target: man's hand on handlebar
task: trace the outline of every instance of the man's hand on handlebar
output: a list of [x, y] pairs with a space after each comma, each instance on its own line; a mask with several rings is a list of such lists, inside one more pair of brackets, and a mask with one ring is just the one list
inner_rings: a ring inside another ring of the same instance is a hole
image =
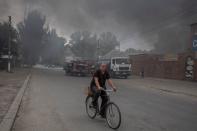
[[117, 88], [116, 87], [112, 87], [113, 91], [116, 92], [117, 90]]
[[[109, 91], [111, 90], [107, 90], [102, 87], [97, 87], [98, 92], [99, 91], [103, 90], [104, 91]], [[117, 88], [115, 87], [110, 87], [112, 88], [111, 92], [112, 91], [116, 92], [117, 90]]]
[[99, 86], [99, 87], [96, 88], [99, 90], [99, 91], [103, 89], [103, 88]]

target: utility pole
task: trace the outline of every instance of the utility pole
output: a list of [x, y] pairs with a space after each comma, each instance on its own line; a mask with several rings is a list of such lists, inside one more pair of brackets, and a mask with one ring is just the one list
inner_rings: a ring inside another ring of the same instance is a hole
[[120, 47], [121, 49], [120, 45], [120, 41], [119, 44], [119, 52], [121, 51]]
[[8, 43], [8, 71], [10, 74], [11, 70], [11, 16], [8, 16], [9, 20], [9, 30]]
[[97, 52], [97, 62], [99, 62], [100, 56], [100, 41], [98, 39]]

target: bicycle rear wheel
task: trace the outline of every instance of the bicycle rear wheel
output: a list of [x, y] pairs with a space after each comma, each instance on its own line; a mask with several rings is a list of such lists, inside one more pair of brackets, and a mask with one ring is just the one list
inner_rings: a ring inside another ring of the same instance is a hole
[[106, 110], [106, 120], [109, 127], [113, 129], [118, 129], [120, 127], [121, 123], [121, 114], [118, 106], [114, 103], [111, 102], [107, 105]]
[[96, 117], [98, 110], [97, 108], [93, 107], [92, 103], [93, 99], [92, 101], [93, 98], [91, 96], [87, 96], [86, 101], [86, 112], [91, 119], [94, 119]]

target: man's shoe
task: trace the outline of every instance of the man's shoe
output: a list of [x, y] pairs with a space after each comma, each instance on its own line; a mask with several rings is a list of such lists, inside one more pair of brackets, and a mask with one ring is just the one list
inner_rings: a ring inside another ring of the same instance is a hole
[[95, 109], [97, 109], [97, 104], [92, 103], [91, 107]]
[[107, 116], [101, 113], [100, 114], [101, 118], [105, 119], [106, 117]]
[[101, 115], [101, 118], [104, 119], [107, 117], [105, 115]]

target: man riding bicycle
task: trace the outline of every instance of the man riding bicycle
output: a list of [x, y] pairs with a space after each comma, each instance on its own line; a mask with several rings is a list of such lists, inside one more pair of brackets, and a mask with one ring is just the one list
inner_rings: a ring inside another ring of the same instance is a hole
[[98, 99], [100, 95], [102, 100], [101, 107], [100, 115], [105, 118], [105, 108], [103, 108], [106, 103], [107, 105], [108, 99], [106, 92], [102, 90], [103, 89], [101, 88], [106, 89], [106, 84], [105, 86], [106, 81], [107, 81], [111, 88], [115, 91], [116, 91], [116, 88], [113, 83], [111, 79], [110, 75], [107, 70], [107, 65], [105, 64], [101, 64], [99, 69], [94, 73], [93, 78], [90, 85], [91, 88], [90, 88], [93, 94], [93, 103], [92, 103], [94, 107], [97, 107]]

